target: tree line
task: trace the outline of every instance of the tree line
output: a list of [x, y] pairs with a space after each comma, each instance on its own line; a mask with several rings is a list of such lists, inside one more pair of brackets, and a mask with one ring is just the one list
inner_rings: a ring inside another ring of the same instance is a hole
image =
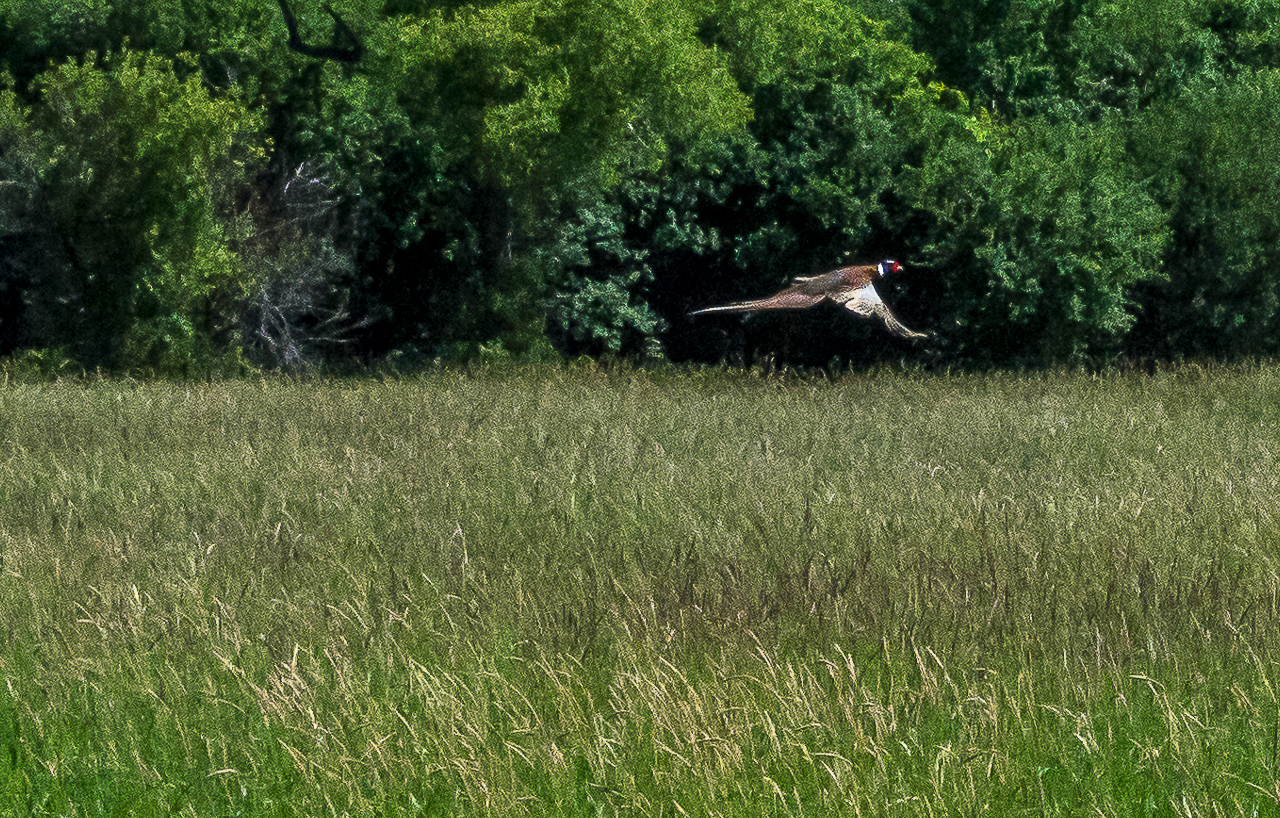
[[[222, 0], [174, 3], [170, 0], [0, 0], [0, 354], [64, 360], [83, 367], [171, 374], [332, 363], [572, 355], [653, 359], [861, 365], [886, 358], [969, 366], [1027, 366], [1088, 361], [1275, 356], [1280, 346], [1280, 3], [1270, 0], [678, 0]], [[836, 311], [691, 320], [687, 312], [714, 303], [771, 293], [792, 277], [892, 257], [908, 268], [880, 287], [906, 325], [932, 332], [930, 343], [906, 343]]]

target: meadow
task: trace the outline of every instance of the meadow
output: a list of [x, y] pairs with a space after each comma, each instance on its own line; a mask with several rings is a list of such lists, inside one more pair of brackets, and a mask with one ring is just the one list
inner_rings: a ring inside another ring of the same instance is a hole
[[655, 373], [570, 366], [343, 381], [271, 379], [192, 384], [84, 380], [0, 385], [0, 815], [366, 816], [993, 815], [1254, 816], [1280, 807], [1280, 368], [1181, 368], [1154, 375], [850, 375], [832, 380], [716, 371]]

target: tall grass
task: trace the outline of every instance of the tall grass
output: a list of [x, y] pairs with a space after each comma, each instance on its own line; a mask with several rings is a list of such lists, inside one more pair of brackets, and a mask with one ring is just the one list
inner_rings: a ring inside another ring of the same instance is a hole
[[1155, 377], [852, 377], [832, 382], [709, 373], [670, 375], [559, 369], [356, 382], [238, 382], [201, 386], [123, 382], [6, 385], [0, 401], [0, 813], [20, 815], [597, 815], [958, 814], [1257, 815], [1280, 805], [1280, 610], [1280, 370], [1184, 370]]

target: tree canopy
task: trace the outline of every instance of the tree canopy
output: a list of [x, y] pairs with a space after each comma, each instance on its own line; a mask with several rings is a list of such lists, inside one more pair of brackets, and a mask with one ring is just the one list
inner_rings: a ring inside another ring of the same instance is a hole
[[[890, 357], [946, 365], [1035, 365], [1092, 360], [1267, 356], [1280, 352], [1280, 275], [1276, 259], [1280, 140], [1280, 3], [1267, 0], [1162, 1], [1138, 5], [1098, 0], [477, 0], [211, 0], [207, 2], [0, 0], [0, 354], [50, 350], [83, 367], [176, 374], [242, 367], [566, 354], [645, 359], [868, 363]], [[935, 343], [904, 343], [836, 311], [752, 318], [689, 319], [692, 308], [770, 292], [792, 277], [889, 256], [908, 269], [881, 289], [907, 324], [932, 331]]]

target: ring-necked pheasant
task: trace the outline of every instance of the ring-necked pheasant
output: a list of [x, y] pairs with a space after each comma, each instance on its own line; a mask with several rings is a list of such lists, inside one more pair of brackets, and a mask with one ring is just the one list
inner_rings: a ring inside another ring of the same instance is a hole
[[853, 312], [864, 316], [874, 314], [881, 318], [890, 332], [902, 338], [927, 338], [929, 334], [910, 330], [902, 325], [883, 301], [874, 287], [874, 280], [903, 268], [897, 261], [887, 259], [877, 264], [846, 266], [820, 275], [795, 278], [789, 288], [766, 298], [695, 310], [690, 316], [718, 312], [745, 312], [780, 309], [807, 309], [828, 300], [842, 305]]

